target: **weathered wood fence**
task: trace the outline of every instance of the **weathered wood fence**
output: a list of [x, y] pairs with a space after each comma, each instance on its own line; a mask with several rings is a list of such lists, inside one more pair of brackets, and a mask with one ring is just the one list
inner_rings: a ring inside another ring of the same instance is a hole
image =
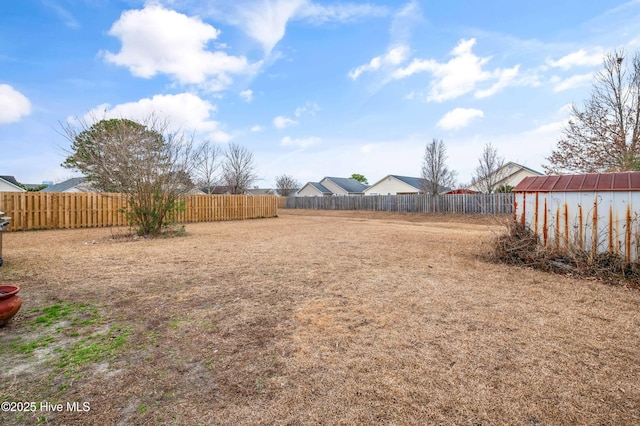
[[498, 193], [496, 194], [467, 194], [431, 195], [416, 194], [410, 195], [345, 196], [317, 197], [287, 197], [286, 208], [297, 209], [344, 210], [359, 210], [399, 212], [434, 213], [483, 214], [513, 214], [514, 197], [512, 193]]
[[[11, 218], [11, 224], [6, 230], [56, 229], [98, 227], [127, 225], [125, 210], [127, 206], [124, 194], [102, 193], [57, 193], [35, 192], [1, 192], [0, 197], [0, 210]], [[277, 216], [278, 196], [226, 195], [185, 195], [180, 198], [185, 202], [185, 211], [179, 212], [176, 219], [179, 223], [250, 219], [254, 218], [273, 217]]]

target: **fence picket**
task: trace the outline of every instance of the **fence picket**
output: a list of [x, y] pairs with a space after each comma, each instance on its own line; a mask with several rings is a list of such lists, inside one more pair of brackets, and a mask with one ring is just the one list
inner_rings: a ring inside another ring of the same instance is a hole
[[360, 210], [398, 212], [433, 213], [489, 214], [513, 214], [514, 198], [512, 193], [499, 193], [495, 194], [448, 194], [442, 195], [416, 194], [394, 195], [354, 196], [308, 197], [299, 197], [291, 196], [286, 198], [285, 207], [292, 209], [339, 210]]
[[[101, 193], [57, 193], [35, 192], [0, 192], [0, 210], [13, 219], [6, 231], [16, 230], [78, 228], [114, 226], [127, 225], [125, 210], [127, 206], [125, 196], [121, 194]], [[184, 201], [185, 210], [177, 216], [177, 222], [202, 222], [273, 217], [277, 216], [278, 196], [222, 195], [205, 195], [195, 194], [181, 196], [179, 201]]]

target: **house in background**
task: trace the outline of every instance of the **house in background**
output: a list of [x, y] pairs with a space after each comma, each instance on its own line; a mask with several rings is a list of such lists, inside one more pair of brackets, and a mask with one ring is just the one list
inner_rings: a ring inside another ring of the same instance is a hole
[[[424, 188], [428, 187], [429, 182], [427, 180], [420, 178], [395, 175], [387, 175], [364, 191], [365, 195], [395, 195], [418, 194], [425, 193]], [[440, 186], [439, 193], [442, 193], [450, 190], [450, 188]]]
[[0, 192], [26, 192], [26, 190], [20, 186], [20, 185], [17, 181], [14, 176], [0, 176]]
[[333, 194], [329, 189], [317, 182], [309, 182], [303, 186], [295, 195], [299, 197], [324, 196], [332, 196]]
[[351, 178], [325, 177], [319, 182], [309, 182], [300, 189], [296, 195], [297, 197], [306, 196], [362, 196], [367, 188], [367, 186], [356, 180]]
[[77, 177], [49, 186], [39, 192], [100, 192], [95, 190], [87, 180], [86, 177]]
[[267, 188], [252, 188], [247, 190], [245, 193], [247, 195], [275, 195], [276, 193], [277, 192], [273, 189]]
[[[514, 162], [508, 162], [495, 173], [497, 176], [497, 181], [495, 187], [505, 186], [516, 187], [524, 178], [529, 177], [543, 176], [544, 174]], [[481, 181], [473, 183], [466, 188], [469, 190], [482, 192], [484, 188]]]

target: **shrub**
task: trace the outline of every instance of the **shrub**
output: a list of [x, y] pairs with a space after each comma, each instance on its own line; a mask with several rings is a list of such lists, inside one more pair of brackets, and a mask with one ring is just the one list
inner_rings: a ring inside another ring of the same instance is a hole
[[621, 255], [609, 252], [597, 253], [576, 248], [560, 249], [548, 247], [544, 248], [540, 243], [538, 237], [532, 230], [518, 222], [514, 220], [507, 223], [507, 232], [497, 237], [488, 256], [490, 261], [514, 265], [526, 266], [546, 271], [583, 277], [593, 277], [610, 284], [620, 283], [640, 288], [640, 264], [627, 262]]

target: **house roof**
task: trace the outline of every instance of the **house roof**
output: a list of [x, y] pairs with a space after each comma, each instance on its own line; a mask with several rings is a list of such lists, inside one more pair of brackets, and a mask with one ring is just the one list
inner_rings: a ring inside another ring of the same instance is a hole
[[[421, 191], [425, 188], [429, 186], [429, 181], [425, 179], [421, 178], [401, 176], [395, 175], [390, 175], [405, 183], [414, 187]], [[438, 191], [443, 192], [449, 191], [451, 188], [443, 186], [439, 186]]]
[[14, 176], [4, 175], [2, 176], [0, 176], [0, 179], [2, 179], [9, 183], [10, 183], [16, 186], [20, 186], [20, 185]]
[[[372, 186], [374, 186], [388, 178], [392, 177], [414, 188], [419, 192], [423, 192], [428, 185], [428, 181], [422, 178], [396, 175], [388, 175], [381, 179]], [[439, 188], [439, 192], [445, 192], [451, 189], [447, 187], [441, 186]]]
[[85, 182], [87, 177], [77, 177], [73, 178], [67, 180], [50, 186], [40, 191], [41, 192], [64, 192], [76, 186]]
[[559, 175], [527, 177], [520, 182], [513, 190], [513, 192], [579, 192], [602, 191], [635, 191], [640, 190], [640, 172], [623, 172], [621, 173], [587, 174], [575, 175]]
[[4, 175], [2, 176], [0, 176], [0, 180], [1, 179], [10, 184], [20, 189], [20, 190], [24, 190], [24, 188], [22, 188], [14, 176]]
[[311, 185], [312, 186], [316, 189], [322, 193], [325, 193], [332, 194], [332, 192], [321, 184], [317, 182], [308, 182], [307, 185]]
[[403, 176], [395, 175], [388, 175], [395, 178], [419, 190], [422, 190], [423, 186], [427, 184], [427, 180], [420, 178]]
[[251, 195], [271, 195], [275, 194], [275, 190], [268, 188], [250, 188], [252, 189], [247, 189], [246, 194]]
[[352, 178], [327, 177], [322, 180], [329, 180], [341, 188], [348, 193], [363, 193], [368, 186]]

